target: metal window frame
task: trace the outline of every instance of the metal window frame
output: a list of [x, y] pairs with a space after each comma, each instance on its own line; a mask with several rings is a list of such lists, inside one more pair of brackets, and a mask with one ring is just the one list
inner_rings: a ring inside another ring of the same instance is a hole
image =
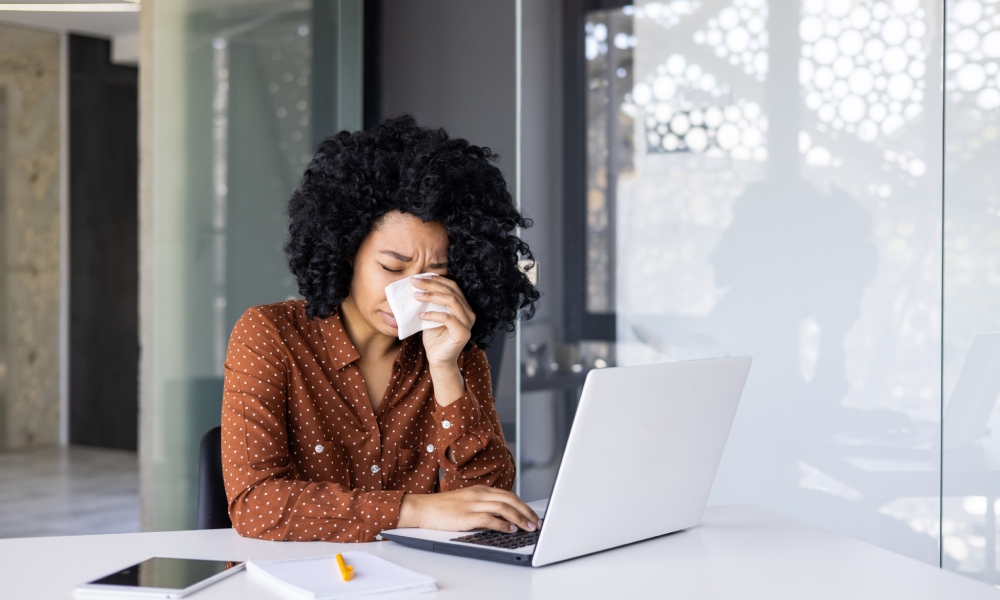
[[[615, 9], [634, 4], [626, 0], [563, 0], [563, 44], [564, 152], [564, 259], [563, 272], [566, 295], [564, 310], [565, 340], [570, 343], [586, 340], [614, 341], [616, 337], [616, 314], [590, 313], [587, 309], [586, 236], [586, 170], [587, 166], [586, 143], [586, 61], [584, 52], [585, 34], [584, 27], [586, 15], [590, 11]], [[614, 209], [613, 198], [608, 203]]]

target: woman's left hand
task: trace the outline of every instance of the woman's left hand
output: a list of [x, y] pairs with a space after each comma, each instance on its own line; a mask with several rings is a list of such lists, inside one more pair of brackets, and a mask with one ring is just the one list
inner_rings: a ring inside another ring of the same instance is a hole
[[424, 330], [422, 334], [424, 347], [429, 365], [432, 369], [446, 367], [457, 366], [457, 358], [471, 337], [471, 329], [476, 320], [476, 316], [456, 282], [443, 276], [412, 278], [411, 284], [421, 290], [414, 293], [414, 298], [421, 302], [431, 302], [447, 307], [452, 313], [436, 312], [425, 312], [420, 315], [421, 319], [441, 323], [445, 326]]

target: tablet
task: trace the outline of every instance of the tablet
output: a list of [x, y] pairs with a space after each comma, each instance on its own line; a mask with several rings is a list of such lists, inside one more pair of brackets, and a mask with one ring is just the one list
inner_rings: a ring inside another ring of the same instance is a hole
[[235, 573], [244, 568], [244, 562], [175, 558], [154, 557], [116, 572], [76, 587], [74, 591], [76, 596], [102, 595], [122, 595], [164, 598], [178, 598], [183, 597]]

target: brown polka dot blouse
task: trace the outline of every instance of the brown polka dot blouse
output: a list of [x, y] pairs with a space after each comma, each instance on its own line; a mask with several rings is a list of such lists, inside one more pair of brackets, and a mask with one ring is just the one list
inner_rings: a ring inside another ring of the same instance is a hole
[[[510, 490], [516, 472], [494, 407], [489, 366], [484, 352], [475, 346], [461, 354], [457, 362], [466, 382], [466, 394], [445, 408], [436, 404], [420, 333], [405, 339], [394, 363], [392, 379], [376, 412], [372, 409], [357, 361], [361, 358], [346, 333], [337, 312], [325, 319], [308, 320], [303, 299], [251, 308], [238, 320], [230, 339], [225, 366], [225, 386], [222, 419], [222, 452], [224, 477], [233, 527], [243, 536], [274, 540], [372, 541], [382, 530], [396, 527], [403, 493], [430, 493], [481, 484]], [[450, 448], [454, 462], [444, 455]]]

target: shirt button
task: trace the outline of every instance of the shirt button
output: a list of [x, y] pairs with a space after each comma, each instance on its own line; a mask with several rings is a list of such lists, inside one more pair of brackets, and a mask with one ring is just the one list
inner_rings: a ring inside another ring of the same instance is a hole
[[322, 453], [324, 450], [324, 446], [319, 444], [317, 444], [314, 449], [316, 453]]
[[426, 448], [427, 452], [432, 453], [430, 452], [434, 452], [435, 448], [434, 448], [433, 444], [428, 444]]
[[373, 474], [377, 474], [380, 470], [379, 466], [377, 465], [372, 465], [371, 470], [371, 471]]
[[443, 429], [449, 429], [451, 426], [451, 422], [448, 420], [444, 420], [441, 424]]

